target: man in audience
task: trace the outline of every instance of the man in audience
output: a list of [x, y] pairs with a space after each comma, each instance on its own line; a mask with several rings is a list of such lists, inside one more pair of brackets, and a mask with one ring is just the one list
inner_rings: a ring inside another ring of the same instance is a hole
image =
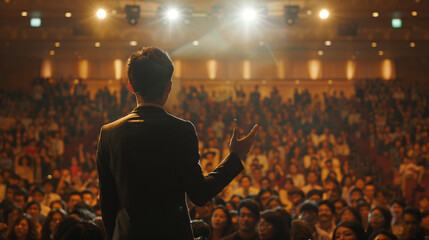
[[311, 229], [312, 229], [313, 233], [314, 240], [329, 240], [331, 239], [326, 231], [323, 230], [316, 226], [316, 224], [318, 221], [318, 205], [314, 202], [310, 200], [308, 200], [301, 204], [299, 211], [299, 219], [305, 221]]
[[257, 203], [250, 199], [245, 199], [240, 201], [238, 209], [238, 230], [230, 235], [221, 240], [258, 240], [258, 235], [256, 231], [256, 226], [259, 220], [260, 210]]
[[74, 206], [78, 203], [82, 201], [82, 195], [81, 193], [77, 191], [72, 191], [74, 192], [69, 193], [67, 202], [67, 206], [70, 214], [74, 209]]
[[255, 195], [259, 193], [259, 190], [256, 188], [252, 186], [252, 180], [249, 175], [244, 175], [240, 180], [240, 187], [235, 190], [234, 189], [233, 195], [239, 195], [244, 198], [249, 196], [250, 195]]
[[330, 238], [332, 238], [336, 225], [334, 219], [334, 206], [330, 200], [324, 200], [318, 203], [319, 208], [318, 209], [318, 220], [319, 220], [316, 226], [325, 231], [329, 234]]
[[399, 239], [404, 240], [414, 240], [423, 239], [423, 233], [421, 228], [420, 227], [421, 218], [421, 214], [419, 210], [417, 208], [411, 207], [406, 207], [403, 214], [403, 233], [401, 238]]

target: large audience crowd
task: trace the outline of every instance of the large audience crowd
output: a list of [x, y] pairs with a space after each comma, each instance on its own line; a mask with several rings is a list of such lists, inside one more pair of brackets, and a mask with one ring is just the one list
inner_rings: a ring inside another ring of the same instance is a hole
[[[258, 85], [249, 93], [237, 88], [233, 96], [221, 101], [202, 87], [183, 88], [178, 95], [180, 104], [168, 110], [173, 114], [190, 121], [195, 125], [200, 142], [200, 164], [204, 174], [211, 172], [229, 152], [228, 145], [233, 128], [238, 127], [243, 135], [257, 122], [260, 126], [256, 142], [244, 162], [245, 170], [215, 198], [203, 207], [188, 204], [195, 236], [201, 239], [378, 239], [422, 239], [429, 236], [429, 180], [429, 116], [428, 95], [421, 92], [414, 83], [374, 79], [357, 82], [354, 95], [348, 97], [336, 91], [319, 95], [296, 90], [292, 98], [286, 98], [275, 86], [267, 97], [262, 98]], [[119, 92], [110, 92], [107, 88], [99, 90], [92, 100], [83, 81], [72, 83], [61, 80], [36, 79], [30, 91], [14, 91], [0, 90], [0, 234], [3, 239], [65, 239], [75, 224], [93, 233], [92, 239], [102, 238], [102, 223], [98, 198], [98, 179], [95, 160], [98, 133], [101, 125], [113, 121], [130, 112], [135, 105], [135, 100], [124, 84]]]

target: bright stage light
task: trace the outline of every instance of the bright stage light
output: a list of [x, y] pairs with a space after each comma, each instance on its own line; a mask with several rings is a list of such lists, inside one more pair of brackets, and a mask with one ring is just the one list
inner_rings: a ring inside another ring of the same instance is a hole
[[65, 17], [69, 18], [72, 17], [72, 13], [70, 12], [66, 12], [65, 15]]
[[372, 16], [375, 18], [379, 17], [379, 12], [374, 12], [373, 11]]
[[320, 18], [323, 19], [327, 19], [329, 16], [329, 11], [325, 9], [322, 9], [319, 14]]
[[173, 21], [179, 18], [180, 15], [178, 10], [176, 9], [170, 9], [166, 11], [166, 16], [168, 20]]
[[194, 42], [193, 40], [193, 45], [196, 46], [200, 45], [199, 44], [199, 41], [195, 40]]
[[95, 41], [94, 46], [98, 48], [99, 46], [100, 48], [101, 44], [100, 42], [96, 42]]
[[60, 47], [61, 43], [60, 45], [60, 42], [55, 42], [54, 45], [56, 47]]
[[107, 14], [106, 10], [102, 9], [98, 9], [96, 13], [96, 14], [99, 19], [103, 19], [106, 18]]
[[376, 46], [377, 48], [377, 42], [372, 42], [371, 45], [371, 47], [375, 48]]
[[402, 26], [402, 20], [399, 18], [393, 18], [391, 22], [393, 28], [401, 28]]
[[413, 48], [416, 46], [415, 42], [410, 42], [410, 47]]
[[30, 26], [33, 27], [40, 27], [41, 25], [41, 19], [39, 18], [31, 18], [30, 21]]
[[326, 47], [327, 46], [331, 46], [332, 44], [332, 42], [328, 40], [326, 41], [325, 42]]
[[249, 8], [244, 9], [241, 13], [241, 16], [243, 20], [250, 22], [250, 21], [254, 21], [257, 17], [258, 14], [257, 14], [256, 10]]
[[21, 11], [21, 16], [25, 17], [29, 14], [25, 11], [23, 11], [22, 13]]
[[129, 45], [132, 46], [137, 46], [138, 44], [138, 42], [134, 40], [133, 40], [129, 42]]

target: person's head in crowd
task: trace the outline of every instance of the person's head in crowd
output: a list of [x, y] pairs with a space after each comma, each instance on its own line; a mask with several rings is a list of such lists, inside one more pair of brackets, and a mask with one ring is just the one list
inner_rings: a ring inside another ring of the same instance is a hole
[[94, 204], [94, 200], [95, 196], [93, 192], [89, 189], [87, 189], [81, 192], [81, 193], [83, 201], [87, 202], [88, 204], [92, 206]]
[[285, 226], [284, 220], [280, 214], [274, 210], [265, 210], [261, 215], [259, 221], [257, 225], [257, 230], [259, 237], [260, 240], [286, 240], [289, 235]]
[[285, 228], [289, 231], [291, 228], [292, 218], [291, 214], [282, 207], [277, 207], [279, 208], [273, 209], [281, 215], [283, 219], [285, 224]]
[[167, 52], [157, 48], [151, 47], [147, 47], [140, 51], [135, 52], [128, 58], [127, 71], [129, 83], [129, 86], [132, 92], [139, 96], [146, 102], [154, 102], [162, 100], [162, 106], [165, 102], [171, 89], [171, 79], [174, 68], [173, 63]]
[[330, 199], [334, 199], [339, 197], [338, 194], [335, 194], [335, 190], [340, 188], [338, 181], [335, 178], [327, 177], [324, 182], [324, 187], [326, 194], [327, 198]]
[[372, 201], [373, 200], [375, 196], [376, 188], [374, 184], [370, 183], [369, 183], [365, 185], [363, 191], [366, 198], [370, 201]]
[[296, 164], [290, 164], [289, 169], [290, 174], [294, 175], [297, 174], [298, 174], [298, 168]]
[[260, 211], [258, 204], [253, 200], [249, 199], [245, 199], [241, 201], [240, 202], [238, 209], [238, 222], [239, 232], [242, 233], [250, 235], [254, 234], [256, 235], [255, 229], [256, 225], [257, 224], [259, 219]]
[[300, 205], [299, 212], [299, 219], [305, 221], [313, 230], [318, 220], [318, 206], [315, 202], [310, 200], [306, 200]]
[[68, 211], [67, 203], [62, 200], [56, 200], [51, 202], [49, 207], [52, 209], [62, 209], [66, 211], [67, 213]]
[[252, 184], [252, 181], [250, 177], [251, 176], [245, 175], [240, 179], [240, 186], [244, 189], [249, 189]]
[[210, 230], [211, 228], [210, 234], [214, 235], [216, 234], [218, 238], [224, 237], [232, 233], [234, 230], [232, 223], [232, 219], [230, 215], [228, 210], [224, 207], [218, 207], [213, 210], [213, 211], [210, 218]]
[[339, 222], [350, 221], [355, 221], [362, 225], [362, 218], [359, 212], [356, 208], [350, 207], [345, 207], [339, 216]]
[[43, 183], [43, 187], [45, 191], [45, 193], [50, 193], [55, 192], [56, 184], [55, 185], [54, 181], [50, 180], [45, 180]]
[[305, 195], [303, 191], [297, 188], [294, 188], [294, 189], [288, 192], [288, 196], [293, 205], [296, 205], [302, 203], [305, 199]]
[[333, 204], [330, 200], [323, 200], [318, 203], [318, 219], [321, 224], [327, 224], [332, 223], [334, 218], [334, 214], [335, 208]]
[[335, 209], [335, 217], [337, 220], [343, 210], [344, 208], [348, 206], [347, 202], [343, 199], [339, 198], [341, 199], [337, 199], [333, 201], [333, 202]]
[[309, 171], [307, 174], [307, 184], [309, 184], [313, 185], [318, 184], [319, 179], [318, 174], [314, 171]]
[[381, 229], [375, 232], [370, 235], [368, 240], [398, 240], [398, 237], [393, 234], [392, 232], [385, 229]]
[[417, 239], [421, 239], [417, 237], [422, 237], [421, 234], [422, 236], [421, 230], [419, 226], [421, 221], [421, 213], [418, 208], [410, 207], [409, 206], [404, 209], [403, 216], [403, 238], [404, 240]]
[[27, 203], [28, 199], [28, 195], [26, 191], [22, 189], [15, 191], [13, 198], [13, 202], [17, 205], [22, 209], [24, 209]]
[[37, 221], [39, 219], [41, 211], [41, 206], [39, 202], [34, 200], [30, 202], [25, 206], [24, 212], [31, 216], [31, 218]]
[[14, 200], [14, 196], [15, 192], [20, 191], [21, 189], [21, 187], [19, 185], [15, 184], [11, 185], [7, 185], [6, 194], [6, 200], [13, 202]]
[[314, 189], [310, 190], [307, 194], [307, 199], [315, 202], [316, 203], [320, 202], [322, 200], [323, 196], [323, 191], [317, 189]]
[[87, 185], [87, 189], [91, 190], [93, 192], [94, 196], [97, 196], [99, 193], [99, 186], [97, 182], [91, 181], [93, 182], [91, 182]]
[[45, 221], [42, 227], [41, 234], [41, 240], [48, 240], [52, 239], [52, 235], [57, 225], [63, 220], [67, 217], [67, 213], [62, 209], [52, 209], [49, 213], [45, 220]]
[[429, 232], [429, 211], [424, 211], [421, 215], [421, 221], [420, 225], [425, 234], [428, 234]]
[[272, 185], [273, 181], [271, 180], [269, 176], [273, 177], [272, 176], [272, 173], [274, 172], [271, 171], [267, 173], [267, 177], [263, 177], [260, 181], [260, 186], [263, 187], [268, 188], [272, 187]]
[[365, 180], [362, 178], [357, 178], [355, 181], [354, 186], [355, 184], [356, 188], [358, 188], [362, 190], [364, 189], [365, 184]]
[[293, 189], [294, 189], [294, 184], [293, 179], [288, 177], [288, 178], [285, 179], [283, 184], [283, 188], [287, 191], [289, 191]]
[[263, 170], [259, 167], [255, 168], [252, 168], [252, 174], [253, 178], [256, 182], [260, 182], [261, 181], [263, 177], [262, 171]]
[[398, 222], [402, 221], [403, 216], [403, 212], [406, 205], [404, 201], [400, 199], [395, 199], [391, 202], [390, 209], [394, 222]]
[[372, 234], [372, 233], [381, 229], [385, 229], [390, 230], [391, 228], [391, 222], [392, 218], [391, 214], [389, 210], [383, 207], [376, 206], [371, 209], [368, 217], [367, 234]]
[[82, 197], [81, 193], [77, 191], [72, 191], [74, 192], [69, 193], [67, 201], [67, 206], [70, 213], [73, 209], [74, 205], [81, 201], [82, 201]]
[[305, 221], [299, 220], [294, 220], [291, 225], [290, 238], [292, 240], [306, 240], [313, 239], [313, 232], [312, 230]]
[[362, 220], [362, 225], [365, 226], [366, 226], [368, 222], [368, 218], [370, 211], [371, 207], [369, 203], [364, 199], [360, 199], [358, 202], [357, 210], [358, 210], [361, 216]]
[[196, 206], [197, 218], [200, 219], [205, 220], [203, 221], [209, 222], [210, 216], [212, 212], [213, 208], [213, 200], [211, 199], [207, 202], [201, 207]]
[[267, 202], [265, 208], [265, 210], [270, 209], [275, 209], [281, 207], [282, 207], [282, 205], [280, 199], [276, 196], [272, 196]]
[[103, 236], [101, 231], [93, 222], [87, 221], [82, 221], [78, 219], [71, 217], [67, 217], [62, 221], [58, 224], [55, 230], [53, 240], [73, 240], [77, 239], [82, 240], [103, 240]]
[[8, 226], [11, 226], [18, 216], [22, 214], [23, 210], [17, 205], [11, 202], [7, 202], [3, 207], [2, 215], [3, 219]]
[[275, 195], [274, 191], [270, 188], [266, 187], [262, 188], [258, 194], [258, 198], [260, 203], [261, 210], [262, 209], [264, 210], [267, 203], [270, 198]]
[[239, 227], [238, 224], [238, 211], [236, 210], [230, 210], [229, 212], [231, 217], [232, 223], [232, 224], [234, 231], [237, 231]]
[[340, 222], [336, 227], [333, 234], [332, 240], [366, 240], [366, 237], [365, 232], [362, 226], [358, 223], [354, 221], [343, 221], [345, 222]]
[[237, 206], [238, 206], [240, 201], [243, 199], [240, 195], [236, 194], [235, 193], [232, 197], [231, 195], [230, 201], [232, 202]]
[[359, 200], [363, 198], [363, 194], [362, 190], [358, 188], [353, 188], [355, 189], [351, 190], [349, 194], [350, 202], [353, 207], [357, 207], [358, 203]]
[[11, 231], [8, 236], [6, 240], [18, 240], [22, 239], [31, 240], [38, 240], [38, 235], [36, 227], [30, 216], [26, 214], [24, 214], [17, 217], [12, 226]]
[[196, 219], [191, 221], [191, 226], [193, 234], [194, 239], [203, 240], [207, 240], [209, 237], [210, 232], [209, 227], [209, 226], [207, 223], [200, 219]]
[[353, 185], [353, 180], [352, 176], [347, 174], [348, 175], [344, 175], [341, 182], [341, 186], [344, 187], [348, 188]]
[[390, 192], [385, 189], [376, 188], [376, 190], [374, 196], [374, 201], [375, 201], [374, 205], [388, 206], [387, 205], [389, 204]]
[[429, 199], [427, 195], [423, 195], [421, 196], [420, 197], [418, 202], [418, 206], [421, 212], [422, 211], [429, 210]]
[[40, 203], [42, 203], [43, 199], [44, 199], [45, 191], [42, 186], [38, 185], [37, 185], [32, 189], [31, 194], [31, 196], [32, 200], [35, 200], [39, 202]]
[[231, 201], [227, 201], [225, 205], [226, 207], [229, 211], [234, 210], [238, 209], [237, 208], [237, 204], [236, 206], [235, 202]]
[[219, 207], [220, 206], [224, 206], [222, 207], [226, 206], [226, 203], [224, 199], [223, 200], [220, 196], [216, 196], [212, 198], [213, 208]]

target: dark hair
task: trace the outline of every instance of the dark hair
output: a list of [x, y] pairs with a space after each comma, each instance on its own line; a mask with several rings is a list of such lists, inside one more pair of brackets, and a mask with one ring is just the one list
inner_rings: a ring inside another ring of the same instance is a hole
[[53, 204], [56, 203], [60, 203], [58, 204], [62, 205], [63, 209], [67, 212], [68, 212], [68, 208], [66, 203], [62, 200], [54, 200], [56, 201], [52, 201], [50, 204], [50, 208], [53, 209]]
[[220, 196], [216, 196], [212, 198], [212, 200], [213, 204], [217, 206], [218, 205], [220, 205], [225, 206], [226, 204], [225, 200], [223, 200]]
[[161, 98], [167, 84], [171, 79], [174, 69], [173, 63], [167, 52], [155, 47], [146, 47], [139, 51], [135, 52], [129, 57], [127, 65], [127, 72], [130, 83], [135, 93], [141, 95], [144, 100], [156, 100]]
[[406, 204], [404, 200], [402, 199], [395, 198], [397, 199], [393, 199], [390, 203], [391, 206], [395, 204], [395, 203], [399, 205], [404, 209], [406, 206]]
[[62, 215], [63, 219], [67, 217], [67, 212], [62, 209], [52, 209], [47, 216], [44, 223], [42, 227], [41, 234], [41, 239], [39, 240], [49, 240], [51, 239], [51, 235], [52, 233], [50, 229], [50, 222], [51, 222], [54, 215], [54, 214], [58, 213]]
[[24, 196], [25, 202], [27, 202], [28, 198], [28, 193], [24, 190], [20, 188], [20, 189], [14, 192], [13, 198], [15, 199], [16, 196]]
[[23, 210], [17, 205], [12, 202], [6, 200], [6, 201], [2, 203], [3, 207], [3, 211], [2, 216], [5, 222], [6, 223], [7, 223], [9, 214], [10, 214], [15, 210], [17, 210], [20, 215], [23, 213]]
[[308, 226], [306, 222], [301, 220], [294, 220], [292, 223], [291, 233], [290, 236], [295, 240], [306, 240], [313, 239], [313, 233], [312, 229]]
[[291, 228], [292, 218], [291, 214], [282, 207], [277, 207], [279, 208], [273, 209], [281, 215], [284, 221], [286, 229], [289, 231]]
[[74, 195], [79, 195], [82, 200], [82, 194], [78, 191], [74, 191], [70, 192], [67, 196], [67, 201], [69, 201], [71, 196]]
[[322, 199], [323, 195], [323, 191], [317, 189], [313, 189], [308, 192], [306, 197], [309, 198], [314, 195], [319, 195]]
[[379, 210], [382, 214], [384, 218], [384, 225], [382, 228], [389, 230], [391, 229], [391, 224], [392, 216], [390, 212], [387, 208], [378, 206], [371, 208], [370, 210], [368, 222], [367, 229], [367, 234], [368, 236], [373, 233], [374, 229], [373, 231], [371, 224], [371, 219], [370, 217], [375, 210]]
[[238, 208], [238, 213], [240, 216], [241, 210], [244, 206], [245, 207], [251, 211], [255, 216], [258, 219], [260, 215], [260, 210], [258, 205], [257, 202], [251, 199], [244, 199], [240, 201]]
[[13, 225], [11, 228], [11, 233], [10, 231], [8, 238], [7, 236], [7, 240], [16, 240], [17, 238], [15, 230], [15, 226], [19, 224], [23, 219], [26, 220], [26, 221], [28, 225], [28, 230], [26, 240], [38, 240], [38, 235], [36, 227], [30, 216], [27, 214], [23, 214], [19, 216], [18, 217], [13, 224]]
[[209, 225], [201, 219], [191, 220], [191, 224], [193, 235], [193, 237], [197, 239], [204, 239], [204, 240], [208, 239], [210, 233], [209, 230]]
[[358, 240], [366, 240], [366, 237], [365, 232], [361, 224], [354, 221], [346, 221], [338, 223], [334, 231], [332, 236], [332, 240], [335, 240], [335, 235], [339, 227], [344, 227], [349, 229], [353, 231], [356, 236]]
[[35, 186], [31, 192], [31, 196], [32, 195], [36, 192], [38, 192], [42, 194], [43, 195], [45, 195], [45, 191], [43, 187], [40, 185], [35, 185]]
[[41, 210], [41, 206], [39, 202], [35, 200], [32, 201], [28, 203], [27, 204], [24, 209], [24, 212], [28, 212], [26, 211], [33, 205], [37, 205], [39, 209], [40, 212]]
[[54, 240], [72, 240], [76, 239], [85, 240], [103, 240], [103, 236], [100, 229], [91, 221], [82, 221], [78, 219], [72, 217], [68, 217], [58, 224], [54, 233]]
[[335, 213], [335, 207], [332, 201], [328, 200], [323, 200], [318, 203], [319, 208], [321, 205], [325, 205], [329, 207], [332, 213]]
[[84, 194], [90, 194], [92, 197], [93, 199], [95, 196], [92, 190], [88, 189], [87, 189], [85, 190], [81, 192], [81, 194], [82, 198]]
[[252, 181], [251, 177], [247, 175], [243, 175], [240, 179], [239, 183], [240, 182], [241, 183], [244, 178], [248, 178], [251, 183]]
[[353, 215], [356, 220], [359, 224], [362, 224], [362, 217], [359, 212], [356, 208], [346, 206], [340, 214], [338, 219], [339, 219], [340, 222], [341, 220], [341, 218], [343, 214], [347, 211], [350, 211]]
[[281, 214], [274, 210], [266, 210], [261, 214], [261, 218], [262, 218], [273, 225], [273, 239], [285, 239], [290, 235], [285, 227], [285, 224], [283, 218]]
[[391, 240], [398, 240], [398, 238], [391, 232], [385, 229], [381, 229], [371, 234], [368, 240], [374, 240], [377, 236], [381, 234], [385, 235]]
[[313, 212], [317, 214], [318, 212], [318, 206], [315, 202], [310, 200], [308, 200], [304, 201], [301, 205], [299, 210], [300, 213], [305, 211], [309, 211]]
[[[211, 219], [214, 214], [215, 211], [218, 210], [218, 209], [223, 211], [226, 217], [226, 224], [225, 228], [224, 228], [222, 233], [222, 237], [224, 237], [232, 233], [234, 229], [233, 230], [232, 218], [229, 212], [225, 207], [221, 206], [220, 207], [216, 207], [212, 212], [210, 218], [210, 224], [209, 226], [211, 230], [212, 228], [212, 226]], [[212, 234], [212, 231], [210, 231], [210, 234]]]
[[418, 208], [408, 206], [404, 209], [403, 213], [403, 217], [405, 214], [409, 214], [414, 215], [417, 219], [419, 225], [420, 223], [422, 218], [421, 213]]

